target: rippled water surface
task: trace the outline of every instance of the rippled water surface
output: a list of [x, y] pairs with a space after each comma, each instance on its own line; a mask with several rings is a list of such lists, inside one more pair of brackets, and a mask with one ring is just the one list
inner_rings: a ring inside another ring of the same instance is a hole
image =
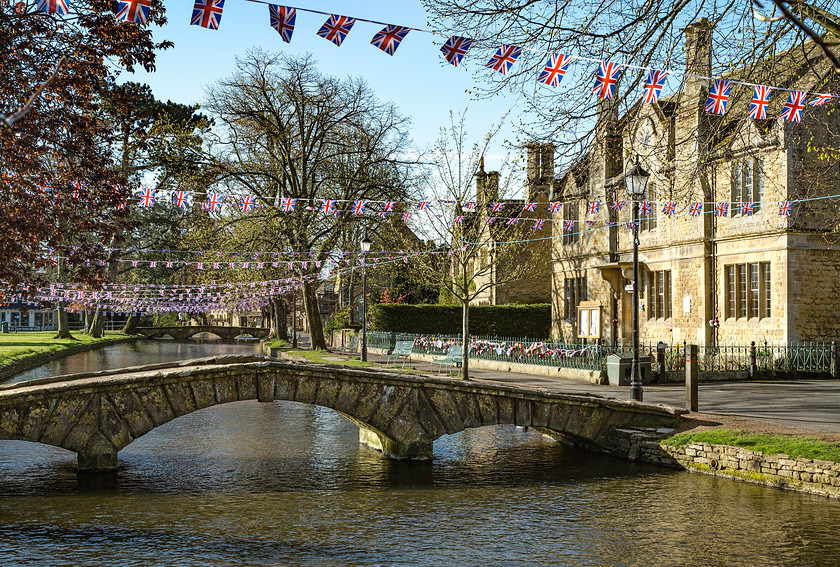
[[[511, 427], [480, 428], [437, 440], [433, 462], [396, 462], [358, 444], [358, 429], [332, 410], [290, 402], [261, 403], [248, 401], [207, 408], [161, 426], [122, 450], [117, 473], [77, 474], [74, 453], [33, 443], [0, 441], [0, 565], [192, 566], [367, 565], [481, 565], [796, 566], [840, 564], [836, 535], [840, 502], [624, 461], [561, 446], [537, 433]], [[190, 356], [206, 356], [218, 346], [206, 345]]]

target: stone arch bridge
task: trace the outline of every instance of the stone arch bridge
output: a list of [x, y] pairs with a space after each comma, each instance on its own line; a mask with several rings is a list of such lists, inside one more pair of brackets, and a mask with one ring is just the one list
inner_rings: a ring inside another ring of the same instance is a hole
[[438, 437], [478, 426], [508, 424], [533, 427], [550, 435], [603, 451], [612, 427], [674, 427], [684, 411], [662, 406], [590, 396], [560, 394], [444, 378], [436, 378], [372, 369], [279, 360], [266, 357], [229, 355], [181, 362], [58, 377], [0, 386], [0, 439], [33, 441], [61, 447], [77, 453], [80, 470], [104, 470], [116, 468], [118, 451], [156, 427], [178, 417], [214, 405], [243, 400], [289, 400], [335, 409], [360, 427], [360, 441], [395, 458], [431, 459], [433, 441]]
[[142, 335], [147, 338], [160, 338], [168, 336], [178, 340], [184, 340], [200, 333], [207, 333], [214, 334], [225, 340], [231, 340], [242, 335], [249, 335], [256, 338], [264, 338], [268, 336], [270, 329], [259, 327], [219, 326], [164, 326], [160, 327], [138, 327], [135, 332]]

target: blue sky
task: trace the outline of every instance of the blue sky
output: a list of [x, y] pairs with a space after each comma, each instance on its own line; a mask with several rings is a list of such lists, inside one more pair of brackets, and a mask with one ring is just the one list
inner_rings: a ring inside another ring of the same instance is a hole
[[[179, 0], [166, 2], [169, 23], [163, 28], [153, 28], [156, 40], [170, 39], [176, 47], [158, 54], [156, 73], [124, 75], [124, 79], [148, 83], [158, 98], [184, 103], [200, 103], [206, 86], [232, 73], [236, 57], [252, 47], [295, 54], [312, 52], [323, 72], [338, 76], [362, 76], [380, 99], [394, 101], [404, 114], [413, 118], [413, 139], [421, 147], [431, 144], [438, 135], [439, 127], [447, 125], [449, 111], [461, 112], [469, 105], [468, 123], [470, 138], [477, 141], [515, 102], [514, 97], [497, 97], [492, 100], [475, 100], [467, 91], [475, 86], [477, 79], [470, 73], [486, 63], [477, 56], [467, 56], [458, 68], [446, 63], [440, 52], [441, 37], [414, 31], [409, 34], [392, 57], [370, 44], [372, 36], [384, 26], [358, 21], [340, 48], [315, 34], [327, 16], [299, 11], [291, 44], [284, 43], [277, 32], [269, 27], [268, 5], [244, 0], [227, 0], [219, 30], [210, 30], [189, 24], [193, 4], [192, 0]], [[418, 0], [299, 0], [288, 3], [293, 6], [418, 28], [426, 28], [426, 14]], [[515, 139], [512, 126], [507, 126], [491, 149], [490, 154], [504, 154], [503, 138]], [[487, 159], [488, 170], [494, 168], [498, 161]]]

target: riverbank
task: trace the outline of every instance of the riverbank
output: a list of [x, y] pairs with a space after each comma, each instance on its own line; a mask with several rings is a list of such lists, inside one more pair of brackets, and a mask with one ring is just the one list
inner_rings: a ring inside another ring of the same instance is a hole
[[98, 339], [91, 337], [80, 332], [73, 334], [73, 339], [54, 339], [55, 331], [4, 333], [0, 334], [0, 382], [4, 381], [18, 373], [34, 368], [56, 358], [60, 358], [114, 344], [133, 341], [138, 337], [116, 332], [106, 332], [102, 338]]

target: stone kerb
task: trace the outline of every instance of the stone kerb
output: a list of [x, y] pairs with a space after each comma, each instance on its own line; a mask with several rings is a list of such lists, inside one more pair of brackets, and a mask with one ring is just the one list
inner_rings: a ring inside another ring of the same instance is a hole
[[336, 366], [245, 357], [235, 362], [220, 357], [213, 363], [208, 359], [149, 369], [129, 369], [118, 372], [102, 372], [16, 385], [0, 389], [0, 438], [34, 441], [60, 446], [78, 453], [80, 469], [106, 469], [116, 467], [117, 452], [148, 431], [175, 418], [209, 406], [241, 400], [285, 400], [314, 404], [334, 409], [360, 426], [360, 440], [398, 458], [430, 458], [433, 441], [442, 435], [485, 425], [509, 424], [527, 426], [604, 450], [611, 428], [674, 424], [683, 412], [662, 406], [578, 395], [558, 394], [440, 378], [418, 377], [381, 370], [362, 370]]

